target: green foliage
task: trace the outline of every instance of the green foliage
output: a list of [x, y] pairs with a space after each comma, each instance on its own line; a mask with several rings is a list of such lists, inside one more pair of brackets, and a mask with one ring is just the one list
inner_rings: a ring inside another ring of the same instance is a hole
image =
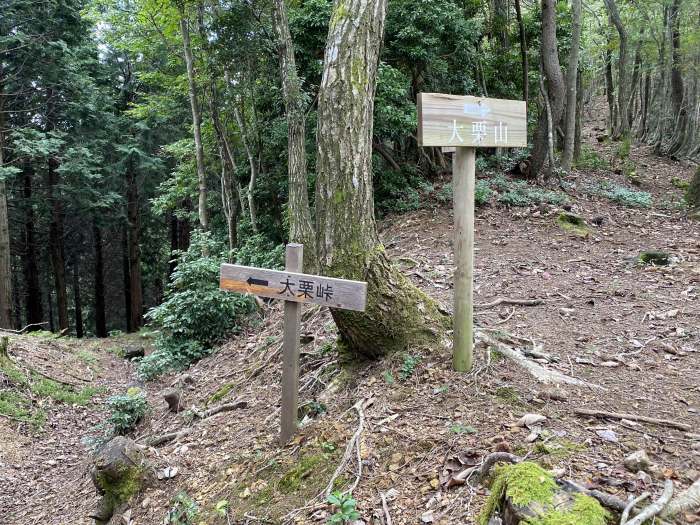
[[671, 263], [671, 258], [669, 254], [665, 252], [657, 251], [645, 251], [640, 254], [638, 258], [639, 263], [643, 265], [667, 266]]
[[196, 503], [186, 492], [182, 491], [175, 496], [172, 501], [172, 506], [167, 515], [166, 520], [167, 525], [195, 525], [199, 516], [199, 508]]
[[456, 423], [450, 427], [450, 431], [456, 434], [474, 434], [478, 431], [472, 426], [468, 425], [464, 425], [460, 423]]
[[650, 207], [652, 203], [652, 198], [651, 194], [647, 192], [630, 190], [620, 186], [614, 186], [610, 189], [603, 192], [603, 196], [615, 202], [624, 206], [646, 208]]
[[44, 410], [40, 408], [34, 409], [32, 405], [32, 401], [22, 393], [8, 389], [2, 389], [0, 392], [0, 414], [13, 420], [31, 424], [34, 429], [38, 429], [42, 427], [46, 420], [46, 414]]
[[235, 259], [237, 264], [274, 269], [281, 269], [284, 265], [284, 252], [285, 248], [283, 244], [276, 245], [272, 242], [264, 235], [260, 233], [256, 234], [251, 233], [243, 238], [240, 243], [234, 254]]
[[596, 150], [589, 146], [583, 145], [578, 158], [575, 162], [575, 167], [580, 170], [606, 170], [610, 168], [609, 162], [597, 153]]
[[382, 376], [385, 382], [389, 385], [395, 384], [395, 380], [393, 374], [390, 370], [389, 370], [382, 372]]
[[328, 519], [327, 523], [334, 525], [338, 525], [348, 523], [359, 519], [360, 515], [356, 508], [356, 500], [350, 495], [335, 491], [327, 497], [327, 501], [332, 505], [336, 512]]
[[561, 205], [567, 202], [567, 196], [560, 192], [551, 191], [532, 186], [525, 181], [521, 181], [510, 180], [501, 175], [497, 175], [490, 180], [491, 187], [496, 189], [499, 193], [498, 202], [507, 206], [522, 207], [543, 204]]
[[421, 360], [420, 356], [414, 356], [409, 354], [405, 354], [403, 360], [402, 365], [400, 369], [399, 374], [400, 379], [405, 381], [412, 376], [416, 368], [419, 364]]
[[194, 233], [188, 251], [179, 254], [177, 267], [172, 276], [172, 281], [167, 287], [164, 302], [145, 314], [161, 330], [154, 344], [156, 350], [141, 361], [137, 372], [142, 379], [151, 379], [164, 372], [182, 369], [211, 352], [212, 346], [234, 331], [242, 320], [253, 310], [254, 302], [249, 296], [219, 291], [219, 272], [221, 263], [226, 258], [220, 245], [211, 239], [210, 234]]
[[[475, 206], [481, 206], [486, 205], [492, 198], [495, 192], [492, 190], [489, 182], [485, 180], [477, 180], [475, 184]], [[451, 203], [453, 198], [453, 188], [451, 183], [447, 183], [440, 188], [434, 195], [438, 201], [444, 204]]]
[[110, 412], [109, 423], [112, 425], [114, 433], [118, 435], [124, 435], [135, 429], [138, 424], [145, 415], [148, 409], [148, 403], [145, 395], [139, 388], [130, 388], [126, 394], [111, 396], [106, 403]]
[[688, 187], [685, 198], [688, 205], [691, 209], [700, 211], [700, 169], [699, 167]]

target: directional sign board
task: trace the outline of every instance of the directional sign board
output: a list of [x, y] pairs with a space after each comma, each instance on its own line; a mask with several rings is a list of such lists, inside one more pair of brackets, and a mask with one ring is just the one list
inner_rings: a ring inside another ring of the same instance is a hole
[[434, 93], [420, 93], [418, 97], [418, 141], [421, 146], [472, 147], [527, 147], [527, 128], [526, 103], [522, 101], [485, 98]]
[[220, 286], [222, 290], [244, 293], [250, 293], [258, 296], [304, 303], [312, 303], [330, 307], [360, 311], [365, 311], [366, 301], [367, 283], [363, 282], [332, 278], [313, 275], [228, 264], [222, 264], [220, 275]]

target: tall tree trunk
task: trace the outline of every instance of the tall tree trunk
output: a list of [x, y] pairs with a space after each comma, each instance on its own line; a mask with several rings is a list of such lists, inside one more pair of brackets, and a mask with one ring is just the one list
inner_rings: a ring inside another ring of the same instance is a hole
[[448, 321], [439, 311], [436, 303], [409, 282], [403, 274], [391, 264], [379, 239], [374, 218], [372, 167], [373, 110], [379, 52], [381, 47], [387, 0], [335, 0], [332, 13], [325, 53], [324, 69], [319, 92], [317, 141], [318, 147], [316, 200], [318, 244], [320, 265], [325, 274], [368, 281], [368, 299], [366, 313], [331, 310], [343, 342], [350, 350], [366, 356], [379, 356], [415, 344], [428, 343], [434, 345], [440, 342]]
[[616, 125], [615, 110], [615, 93], [612, 66], [612, 52], [610, 48], [610, 39], [608, 39], [608, 44], [605, 50], [605, 89], [608, 108], [609, 119], [608, 120], [608, 130], [611, 136]]
[[311, 218], [308, 195], [308, 185], [306, 152], [305, 109], [300, 79], [297, 70], [292, 39], [288, 23], [285, 0], [274, 0], [273, 7], [274, 28], [277, 34], [280, 60], [281, 77], [285, 104], [288, 129], [288, 173], [290, 241], [303, 244], [305, 248], [304, 266], [305, 271], [314, 272], [317, 268], [315, 234]]
[[[9, 221], [7, 202], [7, 187], [4, 178], [0, 180], [0, 328], [10, 328], [14, 327], [13, 318], [13, 303], [12, 280]], [[5, 97], [3, 91], [4, 86], [3, 65], [0, 61], [0, 169], [4, 164], [4, 103]]]
[[244, 117], [238, 107], [234, 107], [234, 113], [240, 132], [245, 151], [249, 162], [250, 172], [250, 177], [247, 192], [247, 200], [249, 216], [253, 232], [258, 232], [257, 221], [257, 210], [254, 197], [254, 189], [257, 181], [258, 171], [258, 164], [253, 152], [247, 126]]
[[202, 230], [208, 231], [207, 185], [201, 129], [202, 116], [198, 99], [195, 73], [194, 60], [192, 52], [189, 28], [189, 22], [183, 6], [181, 4], [180, 9], [180, 29], [183, 42], [184, 57], [186, 66], [188, 82], [189, 95], [193, 125], [193, 130], [195, 145], [196, 167], [197, 168], [199, 197], [198, 202], [198, 213], [200, 226]]
[[41, 289], [39, 275], [38, 259], [36, 245], [34, 209], [32, 199], [32, 179], [34, 172], [31, 164], [28, 160], [24, 165], [23, 174], [23, 194], [25, 205], [25, 219], [24, 228], [25, 246], [23, 262], [23, 268], [26, 296], [26, 318], [27, 324], [32, 324], [44, 322]]
[[107, 337], [105, 308], [104, 271], [104, 264], [102, 244], [102, 233], [97, 221], [93, 219], [92, 229], [93, 235], [94, 265], [94, 306], [95, 328], [95, 336], [101, 338]]
[[140, 259], [140, 212], [138, 186], [136, 172], [133, 165], [133, 160], [128, 162], [127, 175], [127, 209], [128, 231], [128, 248], [130, 304], [130, 331], [137, 331], [142, 325], [143, 302], [141, 266]]
[[78, 263], [78, 257], [75, 257], [73, 261], [72, 268], [73, 290], [74, 308], [75, 330], [77, 338], [82, 338], [84, 334], [82, 306], [80, 290], [79, 268]]
[[671, 84], [671, 100], [672, 114], [674, 118], [674, 139], [666, 154], [672, 155], [676, 154], [681, 148], [685, 140], [685, 133], [687, 125], [687, 113], [686, 108], [687, 104], [684, 98], [684, 83], [681, 70], [682, 66], [680, 52], [681, 37], [680, 30], [680, 14], [681, 0], [673, 0], [670, 13], [671, 21], [671, 76], [670, 80]]
[[57, 187], [59, 182], [58, 163], [57, 158], [52, 157], [48, 159], [47, 186], [48, 200], [51, 206], [51, 221], [49, 231], [49, 244], [56, 294], [59, 330], [65, 330], [69, 327], [67, 287], [66, 283], [65, 264], [64, 235], [62, 200]]
[[571, 171], [571, 166], [574, 155], [576, 124], [576, 111], [579, 52], [581, 32], [581, 0], [572, 0], [572, 25], [571, 46], [566, 77], [566, 101], [565, 124], [565, 134], [564, 145], [561, 162], [563, 170], [567, 172]]
[[131, 310], [132, 306], [131, 293], [130, 261], [129, 258], [129, 243], [128, 239], [129, 235], [129, 229], [128, 222], [125, 222], [122, 228], [122, 241], [121, 245], [123, 278], [123, 286], [125, 305], [125, 316], [126, 332], [129, 333], [133, 331], [132, 326], [132, 315]]
[[529, 101], [529, 75], [528, 50], [525, 30], [522, 16], [520, 0], [515, 0], [515, 5], [517, 21], [518, 22], [520, 46], [523, 91], [523, 99], [527, 104]]
[[573, 160], [577, 162], [580, 158], [582, 141], [582, 123], [584, 102], [583, 89], [583, 75], [580, 66], [578, 69], [576, 93], [577, 91], [576, 104], [575, 129], [574, 138], [574, 147]]
[[[556, 32], [556, 0], [542, 0], [542, 39], [541, 50], [542, 66], [547, 85], [546, 89], [549, 101], [552, 123], [560, 122], [564, 110], [566, 95], [564, 80], [559, 61]], [[544, 110], [540, 116], [530, 163], [529, 171], [531, 176], [539, 176], [548, 154], [548, 148], [550, 131], [548, 127], [548, 115]]]
[[619, 47], [618, 70], [617, 108], [619, 116], [618, 127], [613, 133], [616, 138], [625, 138], [629, 135], [630, 131], [628, 112], [628, 83], [627, 79], [628, 59], [628, 34], [622, 22], [620, 14], [615, 0], [604, 0], [610, 16], [611, 21], [617, 30], [619, 37]]

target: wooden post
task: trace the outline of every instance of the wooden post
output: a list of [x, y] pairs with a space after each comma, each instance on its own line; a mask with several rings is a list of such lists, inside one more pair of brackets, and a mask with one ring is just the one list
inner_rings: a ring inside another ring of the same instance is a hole
[[[301, 313], [301, 303], [285, 300], [284, 311], [283, 356], [281, 416], [281, 425], [280, 444], [287, 444], [297, 429], [298, 405], [299, 358], [299, 349]], [[286, 249], [285, 270], [292, 272], [301, 272], [303, 265], [303, 244], [287, 244]]]
[[472, 147], [457, 147], [453, 162], [453, 194], [455, 233], [454, 241], [455, 263], [454, 288], [454, 333], [453, 366], [456, 371], [466, 372], [471, 370], [473, 362], [473, 287], [475, 188], [475, 171], [476, 149]]

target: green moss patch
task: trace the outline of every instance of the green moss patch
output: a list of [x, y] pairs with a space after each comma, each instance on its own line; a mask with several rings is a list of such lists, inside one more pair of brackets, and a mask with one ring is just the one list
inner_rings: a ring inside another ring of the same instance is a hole
[[527, 518], [524, 522], [529, 525], [604, 525], [610, 517], [608, 513], [595, 499], [579, 494], [569, 497], [567, 493], [560, 490], [553, 476], [539, 465], [532, 462], [524, 462], [517, 464], [496, 468], [496, 475], [491, 485], [491, 493], [478, 519], [480, 525], [487, 525], [492, 515], [500, 511], [506, 501], [516, 507], [526, 507], [534, 517]]
[[585, 237], [589, 235], [590, 231], [584, 219], [578, 215], [562, 212], [558, 217], [556, 222], [562, 229], [578, 236]]
[[659, 251], [647, 251], [641, 253], [638, 258], [639, 263], [643, 265], [668, 266], [670, 263], [670, 256], [668, 253]]
[[513, 387], [507, 386], [501, 386], [496, 389], [495, 396], [501, 403], [509, 405], [517, 406], [523, 404], [517, 391]]
[[[245, 519], [245, 514], [249, 513], [273, 522], [278, 522], [282, 517], [293, 509], [301, 507], [323, 491], [337, 467], [344, 449], [342, 444], [333, 442], [331, 447], [330, 435], [320, 437], [304, 444], [298, 456], [294, 457], [283, 456], [272, 459], [258, 455], [238, 458], [234, 465], [236, 470], [245, 473], [219, 497], [229, 501], [232, 521]], [[333, 488], [341, 490], [347, 487], [348, 479], [340, 475]]]
[[215, 403], [219, 401], [225, 397], [231, 392], [235, 385], [232, 383], [227, 383], [220, 387], [215, 393], [211, 395], [207, 401], [207, 404], [211, 404]]

